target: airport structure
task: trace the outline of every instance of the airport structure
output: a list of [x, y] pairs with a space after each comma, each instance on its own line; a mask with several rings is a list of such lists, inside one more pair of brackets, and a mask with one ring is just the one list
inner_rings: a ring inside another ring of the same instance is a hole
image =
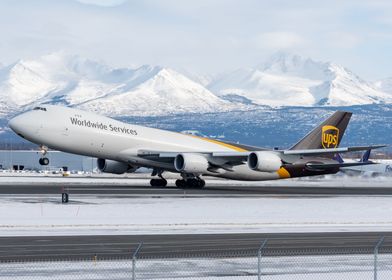
[[40, 151], [28, 150], [0, 150], [0, 169], [11, 170], [34, 170], [38, 171], [43, 170], [62, 170], [92, 172], [96, 167], [96, 159], [91, 157], [71, 154], [58, 151], [48, 151], [47, 156], [50, 160], [50, 164], [46, 166], [41, 165], [39, 162], [41, 155]]

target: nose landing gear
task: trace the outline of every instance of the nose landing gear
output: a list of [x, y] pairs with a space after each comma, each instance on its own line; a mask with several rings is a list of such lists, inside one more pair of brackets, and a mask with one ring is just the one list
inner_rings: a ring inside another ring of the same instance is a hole
[[39, 164], [45, 166], [49, 164], [49, 159], [46, 157], [45, 156], [47, 153], [48, 148], [45, 146], [41, 145], [40, 148], [41, 158], [39, 160]]
[[49, 159], [46, 157], [41, 158], [39, 159], [39, 163], [40, 165], [44, 165], [45, 166], [49, 164]]

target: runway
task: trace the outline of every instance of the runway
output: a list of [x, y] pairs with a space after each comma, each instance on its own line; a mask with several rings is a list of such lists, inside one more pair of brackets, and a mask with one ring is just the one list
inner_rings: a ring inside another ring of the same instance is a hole
[[201, 196], [205, 197], [212, 196], [256, 196], [279, 195], [300, 195], [304, 196], [337, 195], [347, 196], [358, 195], [370, 195], [374, 196], [383, 195], [392, 195], [392, 188], [388, 187], [377, 187], [371, 185], [358, 187], [352, 186], [348, 187], [318, 186], [309, 186], [305, 182], [303, 186], [299, 185], [293, 186], [281, 184], [278, 186], [235, 186], [221, 185], [207, 186], [202, 189], [181, 189], [174, 187], [154, 187], [143, 185], [118, 184], [114, 185], [108, 184], [98, 184], [100, 185], [77, 183], [73, 184], [68, 182], [66, 184], [54, 182], [49, 184], [15, 184], [9, 183], [0, 185], [0, 194], [29, 194], [34, 195], [47, 194], [59, 194], [65, 191], [71, 195], [74, 194], [111, 196], [121, 195], [121, 197], [144, 196], [181, 196], [185, 195], [190, 196]]
[[[26, 236], [0, 237], [0, 261], [27, 261], [55, 259], [68, 260], [97, 258], [101, 259], [124, 258], [131, 257], [138, 244], [143, 242], [140, 258], [158, 258], [230, 255], [255, 256], [262, 242], [268, 238], [265, 254], [278, 255], [292, 255], [342, 253], [349, 254], [372, 253], [374, 247], [381, 236], [386, 236], [382, 250], [392, 252], [392, 233], [386, 229], [379, 229], [387, 232], [365, 232], [263, 233], [233, 233], [217, 234], [201, 233], [195, 235], [193, 230], [186, 234], [179, 234], [178, 228], [172, 229], [170, 234], [162, 234], [162, 230], [154, 234], [143, 235], [124, 232], [120, 235], [101, 235], [97, 232], [86, 235], [76, 230], [72, 235], [62, 236], [63, 219], [70, 219], [74, 222], [70, 225], [94, 227], [100, 223], [131, 226], [148, 220], [146, 228], [151, 224], [170, 227], [171, 219], [154, 221], [163, 213], [145, 214], [139, 212], [136, 217], [129, 212], [124, 220], [117, 210], [132, 209], [135, 205], [141, 209], [156, 208], [165, 209], [165, 217], [175, 216], [178, 211], [186, 211], [192, 203], [189, 221], [180, 217], [172, 223], [188, 226], [193, 223], [203, 225], [203, 219], [196, 207], [206, 207], [209, 200], [198, 199], [204, 197], [214, 197], [214, 205], [219, 202], [215, 214], [209, 216], [209, 223], [226, 226], [227, 220], [219, 215], [224, 207], [225, 197], [240, 197], [247, 198], [260, 197], [251, 205], [247, 204], [246, 208], [271, 213], [269, 209], [276, 211], [273, 222], [256, 213], [253, 219], [261, 224], [269, 225], [274, 222], [289, 226], [310, 222], [314, 226], [334, 226], [339, 228], [340, 224], [355, 225], [370, 225], [367, 230], [371, 230], [373, 220], [344, 218], [340, 214], [334, 218], [336, 206], [340, 207], [340, 213], [346, 213], [347, 217], [358, 211], [363, 215], [370, 214], [364, 209], [350, 211], [340, 199], [351, 201], [352, 197], [359, 196], [352, 205], [363, 205], [357, 199], [368, 201], [367, 197], [372, 195], [373, 204], [368, 204], [377, 225], [387, 226], [385, 218], [378, 211], [390, 202], [381, 197], [392, 195], [392, 188], [388, 187], [389, 183], [379, 184], [363, 183], [359, 186], [351, 185], [347, 186], [335, 185], [335, 181], [325, 181], [320, 185], [315, 181], [296, 182], [295, 185], [283, 181], [276, 185], [261, 185], [243, 183], [239, 185], [221, 184], [216, 181], [202, 189], [179, 189], [171, 186], [162, 188], [148, 186], [148, 180], [144, 180], [132, 184], [128, 182], [111, 184], [109, 179], [100, 184], [75, 182], [71, 178], [63, 182], [54, 181], [26, 183], [1, 182], [0, 187], [0, 196], [24, 217], [36, 217], [39, 230], [46, 229], [50, 231], [57, 225], [61, 233], [48, 236]], [[310, 213], [303, 206], [303, 199], [310, 202], [316, 201], [311, 197], [321, 197], [315, 203], [323, 205], [318, 211], [323, 210], [316, 218], [302, 221], [297, 219], [297, 215], [288, 215], [287, 210], [297, 213]], [[101, 198], [116, 198], [108, 200], [101, 206], [111, 210], [110, 219], [106, 218], [101, 210], [94, 210], [94, 216], [90, 216], [88, 209], [96, 207]], [[63, 190], [69, 193], [71, 202], [67, 211], [61, 212], [60, 194]], [[20, 232], [25, 236], [23, 225], [28, 230], [36, 225], [15, 214], [16, 221], [7, 222], [12, 226], [22, 219]], [[248, 219], [242, 227], [253, 225], [250, 215], [246, 211], [240, 215]], [[182, 196], [195, 197], [195, 200], [176, 200]], [[52, 211], [57, 211], [58, 219], [51, 221]], [[144, 200], [137, 197], [157, 198], [168, 197], [175, 198]], [[272, 203], [273, 208], [259, 208], [267, 203]], [[175, 200], [174, 206], [166, 206], [165, 202]], [[58, 194], [60, 199], [56, 202], [52, 198]], [[292, 198], [282, 203], [281, 198]], [[72, 201], [72, 197], [79, 197], [78, 201]], [[93, 218], [97, 215], [101, 218], [97, 221]], [[34, 201], [36, 197], [45, 198]], [[345, 198], [333, 198], [341, 195]], [[258, 200], [263, 202], [259, 207]], [[290, 202], [290, 208], [285, 207]], [[30, 196], [33, 200], [25, 199]], [[83, 213], [82, 218], [77, 215]], [[259, 232], [273, 232], [264, 230]]]
[[256, 256], [258, 249], [264, 240], [267, 240], [266, 249], [262, 252], [267, 255], [287, 255], [342, 254], [351, 254], [372, 253], [375, 245], [382, 235], [386, 237], [381, 252], [392, 252], [392, 232], [358, 232], [356, 233], [301, 233], [289, 234], [285, 233], [277, 234], [225, 234], [151, 235], [112, 235], [90, 236], [49, 236], [27, 237], [0, 237], [0, 261], [9, 261], [58, 260], [91, 259], [95, 256], [99, 259], [130, 258], [139, 244], [143, 242], [139, 258], [160, 258], [213, 256]]

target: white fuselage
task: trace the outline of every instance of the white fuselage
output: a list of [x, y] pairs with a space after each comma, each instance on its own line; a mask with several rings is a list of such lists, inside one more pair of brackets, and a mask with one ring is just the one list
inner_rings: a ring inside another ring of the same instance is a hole
[[[142, 150], [179, 153], [184, 152], [245, 152], [241, 148], [213, 140], [174, 132], [125, 123], [89, 112], [60, 106], [44, 105], [45, 110], [32, 110], [15, 117], [10, 121], [10, 125], [14, 131], [26, 139], [34, 143], [65, 152], [128, 163], [135, 166], [155, 167], [175, 171], [173, 164], [154, 161], [138, 156]], [[205, 173], [208, 175], [241, 180], [263, 180], [280, 179], [279, 173], [273, 172], [262, 172], [250, 170], [245, 163], [233, 167], [232, 171], [222, 170], [218, 173]]]

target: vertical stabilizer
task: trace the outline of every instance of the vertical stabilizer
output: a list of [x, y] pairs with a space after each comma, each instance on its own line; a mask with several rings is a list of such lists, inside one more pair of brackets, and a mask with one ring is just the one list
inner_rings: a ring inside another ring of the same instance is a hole
[[337, 148], [339, 145], [349, 122], [352, 114], [351, 112], [337, 111], [335, 113], [309, 133], [297, 143], [289, 149], [292, 150], [317, 149]]

